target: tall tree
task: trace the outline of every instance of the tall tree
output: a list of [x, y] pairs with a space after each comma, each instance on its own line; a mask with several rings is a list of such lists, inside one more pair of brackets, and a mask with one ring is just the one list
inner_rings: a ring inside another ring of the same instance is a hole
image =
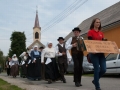
[[3, 53], [0, 49], [0, 65], [3, 69], [4, 68], [5, 58], [5, 56], [3, 56]]
[[26, 37], [24, 33], [25, 32], [20, 32], [14, 31], [11, 35], [11, 39], [10, 37], [11, 42], [11, 46], [10, 47], [8, 56], [12, 57], [13, 54], [16, 54], [18, 58], [20, 54], [24, 51], [26, 51]]

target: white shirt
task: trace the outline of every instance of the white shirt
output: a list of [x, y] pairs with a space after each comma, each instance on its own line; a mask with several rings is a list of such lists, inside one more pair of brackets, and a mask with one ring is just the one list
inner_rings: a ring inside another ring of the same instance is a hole
[[[70, 50], [72, 47], [72, 43], [71, 45], [72, 39], [72, 37], [70, 37], [67, 41], [65, 47], [66, 49]], [[80, 36], [80, 39], [82, 39], [84, 38]]]
[[55, 58], [55, 54], [56, 54], [55, 48], [50, 48], [46, 47], [48, 48], [43, 49], [41, 55], [41, 60], [42, 64], [44, 61], [44, 57], [49, 58]]
[[[69, 50], [66, 50], [67, 58], [68, 61], [71, 61], [71, 57], [72, 58], [70, 54]], [[58, 45], [56, 47], [56, 56], [62, 56], [62, 53], [59, 52]], [[62, 46], [63, 48], [63, 44], [59, 44]]]

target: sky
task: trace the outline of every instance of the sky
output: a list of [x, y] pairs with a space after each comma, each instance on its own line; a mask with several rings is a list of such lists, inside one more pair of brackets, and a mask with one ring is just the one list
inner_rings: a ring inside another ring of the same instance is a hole
[[33, 29], [35, 20], [36, 12], [36, 8], [38, 11], [39, 22], [41, 29], [41, 44], [42, 42], [45, 46], [48, 41], [52, 41], [54, 46], [58, 43], [57, 41], [58, 37], [64, 37], [68, 35], [72, 30], [74, 27], [78, 26], [81, 22], [99, 12], [120, 1], [118, 0], [0, 0], [0, 50], [2, 50], [5, 56], [6, 54], [7, 56], [11, 43], [10, 39], [12, 32], [16, 31], [25, 32], [26, 38], [26, 46], [29, 46], [33, 41]]

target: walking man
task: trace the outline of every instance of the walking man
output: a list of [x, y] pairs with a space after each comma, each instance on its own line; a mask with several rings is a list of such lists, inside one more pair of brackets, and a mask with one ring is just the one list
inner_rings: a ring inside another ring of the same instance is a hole
[[69, 63], [71, 60], [71, 56], [68, 50], [67, 51], [65, 47], [64, 38], [62, 37], [60, 37], [57, 39], [59, 43], [57, 44], [56, 49], [56, 54], [58, 57], [58, 63], [60, 71], [61, 78], [64, 84], [65, 82], [66, 84], [66, 78], [65, 80], [64, 74], [67, 70], [68, 65], [67, 60], [67, 58]]
[[74, 62], [74, 78], [75, 86], [77, 87], [82, 86], [81, 82], [82, 70], [83, 56], [83, 49], [81, 43], [81, 42], [83, 39], [84, 38], [80, 36], [80, 34], [81, 30], [77, 27], [72, 30], [74, 35], [74, 36], [68, 39], [66, 43], [66, 49], [71, 49], [72, 58]]

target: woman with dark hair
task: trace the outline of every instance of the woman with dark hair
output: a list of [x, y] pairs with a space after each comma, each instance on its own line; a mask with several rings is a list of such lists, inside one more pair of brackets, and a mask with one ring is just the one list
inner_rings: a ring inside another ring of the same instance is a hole
[[[90, 53], [89, 56], [91, 60], [92, 64], [93, 62], [94, 70], [94, 80], [92, 82], [95, 86], [96, 90], [101, 90], [99, 82], [99, 80], [103, 75], [106, 71], [106, 60], [104, 54], [105, 53]], [[90, 30], [88, 32], [88, 39], [91, 40], [98, 40], [100, 41], [104, 40], [104, 36], [102, 32], [101, 31], [101, 23], [99, 18], [95, 18], [92, 22], [90, 28]]]

